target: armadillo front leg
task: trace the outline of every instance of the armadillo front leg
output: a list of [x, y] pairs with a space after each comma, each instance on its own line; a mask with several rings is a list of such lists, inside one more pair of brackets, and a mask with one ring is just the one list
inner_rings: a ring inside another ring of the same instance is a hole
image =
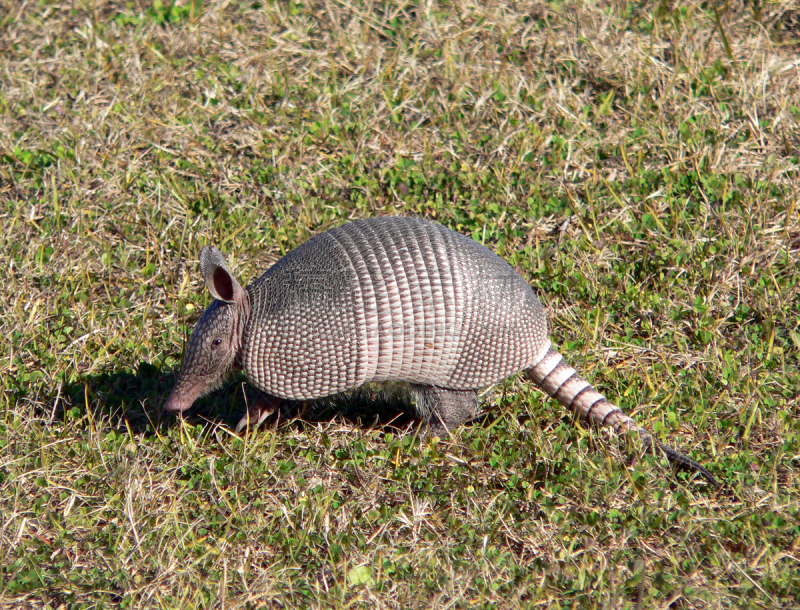
[[473, 416], [477, 407], [477, 394], [475, 390], [453, 390], [432, 386], [413, 384], [411, 388], [415, 398], [417, 414], [428, 423], [428, 431], [430, 435], [443, 437]]
[[259, 391], [255, 399], [250, 406], [246, 415], [240, 419], [235, 429], [236, 434], [251, 426], [255, 428], [263, 422], [279, 408], [284, 400]]

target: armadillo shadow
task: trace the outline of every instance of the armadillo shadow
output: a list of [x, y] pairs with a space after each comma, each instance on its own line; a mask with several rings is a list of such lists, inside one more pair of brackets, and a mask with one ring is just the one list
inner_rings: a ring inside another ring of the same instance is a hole
[[[163, 370], [143, 360], [134, 371], [109, 372], [85, 377], [74, 383], [61, 386], [48, 397], [42, 397], [39, 401], [42, 417], [54, 422], [69, 417], [80, 417], [88, 413], [93, 421], [104, 421], [113, 429], [146, 436], [165, 431], [170, 427], [177, 424], [181, 416], [163, 411], [163, 403], [174, 385], [176, 374], [171, 370]], [[282, 407], [280, 416], [273, 416], [263, 425], [296, 426], [338, 420], [355, 428], [378, 428], [397, 433], [415, 425], [418, 421], [409, 414], [410, 407], [402, 395], [385, 395], [363, 391], [352, 394], [335, 396], [312, 403], [288, 402]], [[224, 387], [197, 401], [192, 409], [181, 415], [192, 424], [212, 426], [223, 425], [233, 429], [247, 409], [248, 400], [252, 399], [251, 390], [241, 375], [229, 381]]]
[[126, 431], [130, 429], [134, 434], [148, 436], [165, 429], [173, 418], [165, 417], [161, 412], [161, 403], [175, 379], [172, 371], [163, 372], [157, 367], [143, 361], [132, 371], [110, 371], [95, 375], [87, 375], [74, 382], [55, 389], [50, 396], [39, 400], [43, 417], [53, 422], [88, 415], [95, 422], [103, 421], [109, 428]]

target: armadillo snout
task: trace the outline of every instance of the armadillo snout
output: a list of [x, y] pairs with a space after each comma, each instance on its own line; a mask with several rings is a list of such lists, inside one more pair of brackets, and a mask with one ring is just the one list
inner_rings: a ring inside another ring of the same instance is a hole
[[181, 412], [189, 409], [199, 395], [193, 397], [184, 395], [176, 389], [170, 395], [164, 406], [164, 410], [172, 412]]

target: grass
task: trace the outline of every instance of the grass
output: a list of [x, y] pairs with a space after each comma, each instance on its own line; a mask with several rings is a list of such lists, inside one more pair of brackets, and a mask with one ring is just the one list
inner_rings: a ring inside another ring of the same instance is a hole
[[[741, 608], [800, 608], [800, 271], [798, 7], [790, 2], [449, 2], [89, 1], [0, 2], [0, 401], [0, 608]], [[692, 455], [729, 486], [720, 493], [650, 455], [630, 463], [607, 433], [587, 429], [522, 379], [510, 379], [481, 397], [487, 417], [435, 446], [419, 442], [413, 420], [355, 399], [307, 410], [240, 438], [230, 430], [246, 407], [241, 377], [201, 403], [184, 421], [161, 413], [187, 334], [209, 301], [196, 266], [201, 244], [215, 242], [241, 280], [250, 280], [307, 237], [352, 218], [401, 213], [435, 219], [484, 243], [510, 261], [535, 286], [549, 310], [554, 340], [587, 377], [663, 441]]]

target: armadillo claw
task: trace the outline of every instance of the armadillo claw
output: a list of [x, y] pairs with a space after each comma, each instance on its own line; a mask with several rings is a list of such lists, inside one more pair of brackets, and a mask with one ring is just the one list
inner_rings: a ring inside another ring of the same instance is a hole
[[273, 397], [269, 397], [264, 395], [259, 395], [249, 409], [245, 416], [243, 416], [237, 424], [235, 430], [237, 434], [250, 427], [250, 426], [257, 427], [276, 411], [280, 405], [280, 400]]

